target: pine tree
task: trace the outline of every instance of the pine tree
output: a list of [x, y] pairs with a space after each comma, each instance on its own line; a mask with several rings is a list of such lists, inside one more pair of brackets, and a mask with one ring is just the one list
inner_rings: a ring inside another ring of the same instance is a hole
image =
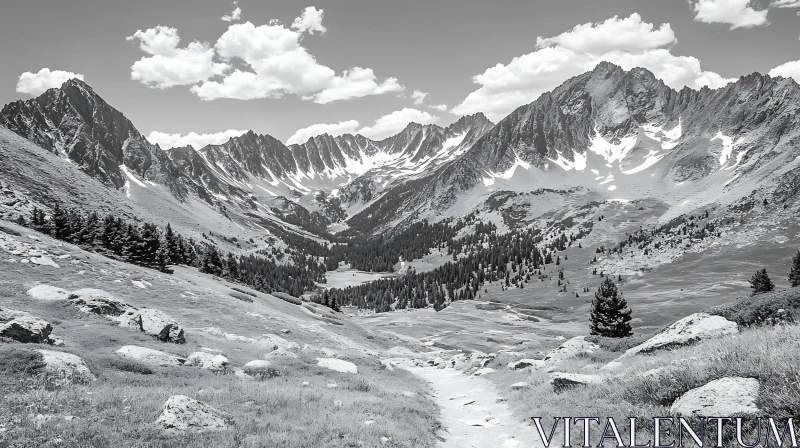
[[226, 261], [227, 277], [234, 280], [239, 280], [239, 275], [238, 262], [236, 258], [233, 253], [229, 252], [227, 255]]
[[52, 217], [50, 225], [51, 228], [49, 233], [55, 238], [61, 240], [65, 240], [69, 234], [68, 216], [64, 209], [62, 209], [57, 203], [53, 209]]
[[753, 294], [772, 291], [774, 290], [774, 285], [769, 277], [765, 268], [761, 268], [763, 269], [757, 271], [750, 280], [749, 282], [753, 290]]
[[792, 260], [792, 264], [789, 276], [789, 281], [792, 287], [800, 286], [800, 249], [793, 257]]
[[617, 287], [610, 277], [606, 277], [602, 282], [599, 287], [592, 302], [591, 319], [590, 331], [592, 335], [619, 338], [633, 336], [632, 328], [630, 324], [631, 318], [631, 311], [628, 307], [627, 302], [618, 291]]
[[221, 259], [217, 250], [216, 246], [208, 244], [205, 248], [205, 252], [201, 264], [200, 270], [201, 272], [219, 276], [223, 272]]

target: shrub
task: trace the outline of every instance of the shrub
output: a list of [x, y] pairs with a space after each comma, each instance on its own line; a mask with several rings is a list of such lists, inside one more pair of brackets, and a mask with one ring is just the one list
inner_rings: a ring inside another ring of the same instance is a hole
[[647, 340], [650, 336], [642, 335], [636, 335], [624, 338], [618, 338], [595, 335], [586, 336], [585, 340], [599, 345], [604, 350], [612, 352], [623, 352], [642, 343]]
[[302, 305], [302, 301], [299, 299], [295, 297], [285, 293], [281, 292], [273, 292], [272, 295], [289, 303], [291, 303], [295, 305]]
[[2, 347], [0, 350], [0, 376], [5, 377], [16, 375], [34, 376], [43, 372], [45, 365], [42, 354], [37, 351], [12, 347]]
[[232, 290], [240, 293], [248, 295], [253, 297], [257, 297], [258, 296], [254, 293], [250, 291], [245, 290], [237, 287], [231, 287]]
[[231, 296], [237, 299], [241, 300], [245, 302], [252, 303], [253, 299], [249, 296], [241, 293], [235, 292], [231, 292], [230, 295]]
[[736, 323], [742, 327], [769, 325], [786, 322], [793, 322], [800, 313], [800, 291], [793, 289], [783, 291], [764, 293], [753, 296], [740, 298], [732, 304], [709, 309], [707, 313], [721, 316]]

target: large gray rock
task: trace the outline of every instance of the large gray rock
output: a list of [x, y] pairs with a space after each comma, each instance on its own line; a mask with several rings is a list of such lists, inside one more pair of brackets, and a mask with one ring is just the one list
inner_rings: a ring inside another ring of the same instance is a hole
[[49, 377], [67, 381], [94, 381], [96, 378], [85, 363], [83, 359], [73, 354], [63, 352], [40, 349], [36, 350], [42, 354], [45, 365], [45, 371]]
[[263, 378], [271, 375], [274, 370], [270, 361], [266, 360], [254, 360], [245, 364], [242, 368], [243, 373], [256, 378]]
[[757, 379], [737, 377], [727, 377], [712, 381], [703, 386], [691, 390], [687, 392], [674, 402], [670, 409], [672, 413], [679, 413], [686, 416], [690, 415], [708, 417], [728, 417], [738, 414], [761, 414], [760, 410], [755, 403], [758, 397], [760, 384]]
[[123, 347], [116, 351], [119, 356], [146, 364], [156, 366], [182, 366], [186, 364], [187, 359], [168, 353], [143, 347], [130, 345]]
[[507, 367], [511, 370], [518, 370], [526, 368], [531, 367], [537, 368], [542, 366], [546, 363], [542, 360], [528, 359], [517, 360], [519, 361], [510, 362]]
[[52, 331], [52, 327], [47, 321], [24, 312], [5, 309], [0, 309], [0, 337], [4, 337], [25, 343], [45, 343], [49, 342], [49, 337]]
[[557, 392], [574, 387], [587, 385], [600, 384], [604, 382], [606, 378], [598, 376], [583, 374], [556, 372], [550, 374], [550, 383], [553, 387], [554, 391]]
[[596, 344], [585, 340], [585, 336], [577, 336], [568, 340], [545, 356], [544, 360], [546, 364], [553, 366], [557, 365], [566, 360], [574, 358], [580, 355], [589, 354], [597, 351], [601, 348]]
[[318, 365], [325, 368], [339, 372], [344, 373], [349, 373], [356, 374], [358, 371], [357, 367], [354, 363], [347, 361], [338, 359], [328, 358], [317, 358]]
[[189, 364], [217, 373], [222, 373], [226, 372], [229, 361], [226, 357], [220, 354], [213, 354], [205, 352], [194, 352], [187, 357]]
[[670, 325], [654, 336], [643, 343], [626, 351], [620, 358], [638, 354], [644, 354], [660, 350], [668, 349], [691, 344], [704, 340], [738, 333], [738, 327], [736, 323], [719, 316], [710, 315], [706, 313], [694, 313]]
[[188, 431], [208, 431], [223, 430], [232, 425], [233, 421], [229, 415], [205, 403], [193, 399], [184, 395], [176, 395], [169, 398], [165, 403], [163, 412], [156, 421], [156, 425], [166, 432], [177, 433]]
[[32, 287], [27, 291], [27, 295], [34, 299], [44, 301], [55, 301], [66, 300], [70, 293], [67, 290], [49, 285], [43, 284]]
[[181, 343], [185, 343], [185, 334], [183, 328], [172, 318], [166, 314], [158, 310], [152, 309], [140, 309], [142, 310], [129, 309], [122, 315], [117, 318], [120, 325], [143, 332], [160, 340], [166, 342]]
[[79, 307], [82, 312], [95, 314], [114, 317], [119, 316], [130, 310], [135, 310], [135, 308], [105, 291], [91, 288], [75, 290], [69, 295], [68, 300], [73, 304]]
[[279, 348], [268, 353], [264, 357], [265, 359], [274, 361], [275, 360], [298, 359], [299, 357], [298, 355], [289, 351]]
[[279, 336], [272, 334], [262, 334], [257, 340], [258, 343], [264, 345], [271, 350], [282, 349], [288, 351], [297, 350], [301, 349], [300, 348], [299, 344], [287, 340]]

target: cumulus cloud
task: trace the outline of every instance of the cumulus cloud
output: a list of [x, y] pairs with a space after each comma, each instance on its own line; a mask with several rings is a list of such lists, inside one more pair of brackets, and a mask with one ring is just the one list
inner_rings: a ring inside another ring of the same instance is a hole
[[213, 76], [224, 74], [229, 68], [227, 64], [213, 62], [214, 51], [208, 44], [195, 41], [184, 48], [178, 48], [180, 38], [176, 29], [164, 26], [159, 26], [144, 31], [140, 30], [125, 39], [132, 41], [138, 40], [140, 49], [151, 56], [146, 56], [135, 62], [131, 68], [131, 79], [140, 82], [148, 87], [163, 89], [180, 85], [191, 85], [207, 79]]
[[404, 129], [409, 123], [413, 122], [421, 124], [431, 124], [437, 122], [440, 118], [426, 112], [411, 108], [404, 108], [404, 109], [396, 111], [378, 118], [372, 126], [367, 126], [360, 129], [358, 133], [372, 139], [377, 140], [396, 134]]
[[314, 32], [325, 33], [326, 29], [322, 24], [324, 10], [309, 6], [304, 9], [301, 15], [294, 20], [291, 27], [301, 33], [305, 33], [314, 34]]
[[[714, 23], [729, 24], [731, 25], [730, 29], [743, 28], [747, 28], [764, 25], [768, 23], [767, 17], [768, 9], [756, 10], [751, 6], [751, 0], [699, 0], [693, 5], [695, 14], [695, 21], [712, 24]], [[783, 3], [784, 7], [791, 6], [792, 1], [779, 0], [775, 3]]]
[[705, 86], [719, 88], [732, 81], [712, 72], [702, 70], [700, 61], [693, 57], [672, 55], [670, 48], [677, 40], [670, 26], [666, 23], [658, 27], [644, 22], [638, 13], [626, 18], [613, 17], [603, 22], [579, 25], [571, 30], [554, 37], [537, 39], [538, 50], [515, 58], [508, 64], [499, 64], [472, 78], [480, 87], [468, 95], [462, 102], [451, 109], [452, 113], [463, 115], [482, 112], [496, 122], [519, 106], [532, 102], [543, 93], [550, 91], [568, 79], [593, 69], [600, 61], [608, 61], [616, 64], [627, 70], [637, 67], [647, 68], [671, 87], [678, 89], [683, 87], [698, 88]]
[[429, 105], [428, 107], [439, 111], [444, 112], [448, 110], [448, 106], [445, 104], [440, 104], [436, 105]]
[[135, 33], [127, 40], [138, 40], [142, 51], [150, 55], [133, 64], [131, 78], [151, 87], [164, 88], [180, 85], [192, 85], [190, 91], [206, 101], [224, 98], [247, 100], [262, 98], [280, 98], [291, 94], [321, 104], [361, 97], [403, 91], [404, 87], [393, 77], [379, 79], [370, 68], [354, 67], [339, 74], [316, 60], [301, 43], [305, 35], [326, 32], [322, 24], [323, 10], [308, 6], [289, 28], [275, 19], [264, 25], [257, 26], [250, 22], [231, 24], [212, 47], [205, 43], [194, 42], [185, 48], [179, 48], [180, 39], [176, 29], [163, 26]]
[[663, 47], [677, 42], [670, 24], [665, 23], [656, 29], [653, 24], [643, 22], [639, 14], [635, 13], [627, 18], [620, 19], [616, 16], [600, 23], [588, 23], [577, 25], [571, 30], [550, 38], [537, 37], [537, 48], [557, 46], [579, 53], [589, 53], [600, 54], [618, 50], [639, 51]]
[[225, 15], [221, 17], [221, 21], [232, 22], [238, 21], [241, 19], [241, 15], [242, 11], [240, 7], [236, 7], [232, 12], [230, 15]]
[[337, 123], [329, 124], [316, 124], [297, 130], [292, 136], [287, 139], [286, 144], [301, 144], [306, 142], [309, 138], [324, 134], [328, 134], [332, 136], [338, 136], [344, 134], [354, 134], [360, 123], [354, 119]]
[[429, 93], [418, 90], [414, 90], [411, 96], [411, 97], [414, 101], [414, 105], [419, 105], [423, 103], [428, 94]]
[[161, 149], [167, 149], [179, 147], [191, 146], [196, 149], [200, 149], [210, 144], [216, 145], [225, 143], [230, 139], [246, 133], [247, 131], [230, 129], [222, 132], [207, 134], [199, 134], [192, 132], [184, 135], [178, 133], [172, 134], [155, 131], [151, 132], [147, 138], [149, 142], [160, 145]]
[[800, 83], [800, 60], [785, 63], [774, 68], [769, 72], [769, 76], [780, 76], [788, 78], [793, 78], [796, 82]]
[[65, 82], [70, 79], [75, 78], [82, 80], [84, 79], [84, 75], [66, 71], [56, 70], [51, 71], [49, 68], [43, 68], [36, 73], [28, 72], [24, 72], [19, 76], [16, 87], [16, 92], [29, 94], [36, 96], [41, 94], [51, 88], [58, 88]]

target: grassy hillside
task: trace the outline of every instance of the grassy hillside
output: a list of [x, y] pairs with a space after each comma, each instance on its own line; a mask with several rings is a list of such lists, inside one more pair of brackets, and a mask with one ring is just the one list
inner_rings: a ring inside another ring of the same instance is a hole
[[[426, 395], [427, 386], [402, 369], [386, 370], [375, 356], [400, 342], [375, 333], [368, 332], [342, 316], [328, 317], [312, 306], [301, 306], [184, 268], [170, 275], [114, 261], [1, 220], [3, 242], [27, 243], [50, 254], [60, 268], [21, 262], [25, 255], [14, 255], [0, 248], [0, 308], [25, 311], [51, 322], [54, 335], [66, 343], [62, 347], [23, 344], [5, 339], [1, 344], [4, 393], [0, 397], [0, 445], [27, 446], [317, 446], [376, 446], [384, 436], [398, 446], [431, 446], [439, 412]], [[82, 288], [99, 288], [138, 308], [155, 308], [174, 318], [186, 330], [186, 344], [163, 343], [142, 333], [119, 327], [106, 317], [83, 313], [65, 301], [40, 301], [27, 296], [26, 291], [42, 283], [72, 291]], [[204, 349], [222, 352], [229, 359], [231, 370], [263, 357], [274, 348], [257, 340], [263, 334], [277, 335], [295, 345], [296, 359], [273, 359], [274, 376], [260, 381], [244, 380], [233, 374], [216, 374], [194, 367], [154, 367], [121, 358], [114, 352], [125, 345], [137, 345], [184, 356]], [[153, 426], [167, 398], [180, 393], [207, 403], [233, 416], [233, 429], [175, 437], [166, 435]], [[60, 386], [46, 380], [33, 348], [62, 351], [81, 356], [98, 380]], [[341, 373], [318, 366], [317, 357], [336, 357], [357, 364], [358, 374]]]

